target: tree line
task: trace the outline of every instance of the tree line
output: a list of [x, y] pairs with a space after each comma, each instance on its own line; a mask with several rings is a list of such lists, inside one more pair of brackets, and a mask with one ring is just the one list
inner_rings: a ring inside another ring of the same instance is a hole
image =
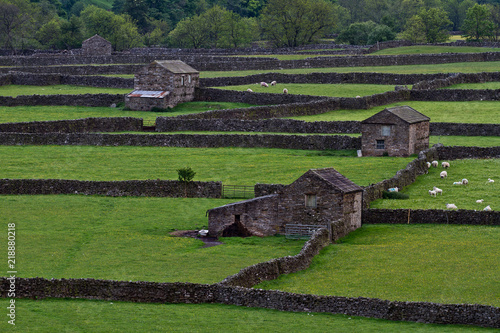
[[83, 40], [97, 34], [109, 40], [116, 50], [155, 45], [192, 48], [232, 48], [248, 46], [258, 41], [264, 40], [276, 47], [292, 47], [316, 42], [325, 36], [336, 35], [336, 42], [363, 45], [400, 38], [412, 41], [433, 43], [446, 41], [450, 31], [463, 31], [468, 41], [498, 41], [500, 36], [500, 0], [475, 1], [471, 0], [115, 0], [111, 3], [100, 2], [100, 7], [92, 4], [93, 0], [0, 0], [0, 47], [7, 49], [70, 49], [80, 47]]

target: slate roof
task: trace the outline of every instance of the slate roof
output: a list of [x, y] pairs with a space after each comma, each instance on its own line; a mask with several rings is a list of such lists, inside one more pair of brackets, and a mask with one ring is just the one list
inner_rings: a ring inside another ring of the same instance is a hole
[[157, 64], [161, 66], [169, 71], [173, 73], [182, 74], [194, 74], [199, 73], [199, 72], [190, 66], [183, 62], [179, 60], [156, 60], [150, 65]]
[[430, 118], [412, 108], [408, 106], [399, 106], [391, 108], [387, 108], [380, 112], [362, 121], [362, 123], [384, 123], [384, 121], [378, 121], [384, 113], [388, 112], [396, 116], [406, 122], [410, 124], [422, 122], [431, 120]]
[[336, 188], [341, 192], [346, 193], [362, 191], [363, 189], [359, 186], [341, 174], [336, 170], [332, 168], [326, 168], [322, 169], [314, 169], [308, 170]]
[[111, 44], [111, 42], [110, 42], [104, 38], [97, 34], [95, 34], [95, 35], [83, 41], [82, 44], [94, 41], [95, 40], [104, 41], [109, 44]]

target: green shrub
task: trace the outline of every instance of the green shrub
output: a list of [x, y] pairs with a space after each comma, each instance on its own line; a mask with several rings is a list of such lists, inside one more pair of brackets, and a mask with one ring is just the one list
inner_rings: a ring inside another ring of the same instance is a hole
[[396, 192], [383, 191], [383, 199], [401, 199], [399, 200], [409, 199], [409, 195], [404, 193]]

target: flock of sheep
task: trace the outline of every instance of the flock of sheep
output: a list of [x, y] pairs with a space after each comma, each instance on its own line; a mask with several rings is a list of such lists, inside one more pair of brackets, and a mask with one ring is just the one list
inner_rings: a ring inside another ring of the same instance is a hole
[[[260, 86], [263, 87], [276, 86], [277, 84], [277, 82], [275, 81], [273, 81], [269, 84], [265, 82], [260, 82]], [[284, 88], [283, 91], [284, 94], [288, 94], [288, 89], [286, 88]], [[248, 87], [247, 92], [253, 92], [253, 90], [249, 88]], [[257, 84], [259, 84], [258, 82]]]
[[[428, 191], [429, 195], [432, 196], [436, 197], [438, 193], [442, 195], [443, 193], [442, 189], [440, 189], [434, 186], [433, 189]], [[460, 181], [454, 182], [453, 185], [466, 185], [470, 182], [465, 178], [464, 178]], [[438, 166], [438, 161], [435, 161], [431, 162], [427, 162], [427, 167], [429, 168]], [[450, 203], [446, 204], [446, 209], [457, 209], [457, 206], [454, 204], [449, 204]], [[443, 171], [439, 174], [441, 178], [447, 178], [448, 174], [447, 171]], [[450, 167], [450, 163], [448, 162], [442, 162], [441, 165], [444, 168], [448, 168]], [[488, 205], [482, 210], [486, 211], [490, 211], [492, 210], [490, 206]], [[476, 200], [476, 203], [483, 203], [484, 199], [479, 199], [481, 200]], [[495, 181], [492, 179], [488, 178], [488, 182], [492, 183]]]

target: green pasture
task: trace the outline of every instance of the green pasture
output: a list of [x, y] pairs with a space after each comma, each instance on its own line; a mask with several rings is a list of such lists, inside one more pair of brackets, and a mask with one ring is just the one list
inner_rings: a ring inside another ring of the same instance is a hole
[[353, 67], [339, 67], [317, 68], [305, 68], [277, 70], [252, 70], [230, 71], [204, 71], [200, 73], [200, 78], [224, 77], [245, 76], [266, 73], [299, 74], [320, 73], [342, 73], [365, 72], [390, 73], [403, 74], [424, 74], [447, 73], [469, 73], [492, 72], [497, 72], [500, 67], [500, 61], [493, 61], [491, 62], [468, 62], [440, 64], [408, 65], [404, 65]]
[[470, 83], [456, 84], [442, 89], [489, 89], [496, 90], [500, 89], [500, 82], [484, 82], [482, 83]]
[[440, 143], [446, 146], [468, 146], [489, 147], [500, 146], [500, 137], [496, 136], [450, 136], [430, 136], [429, 141], [431, 146], [437, 143]]
[[84, 86], [62, 85], [33, 86], [28, 85], [4, 85], [0, 87], [0, 96], [9, 96], [16, 97], [22, 95], [57, 95], [55, 94], [70, 95], [95, 94], [124, 94], [130, 93], [133, 89], [114, 88], [92, 87]]
[[316, 96], [339, 97], [349, 97], [364, 96], [384, 93], [388, 91], [394, 91], [394, 85], [364, 84], [309, 84], [279, 83], [275, 86], [263, 87], [258, 83], [256, 84], [252, 84], [233, 86], [216, 87], [219, 89], [226, 90], [246, 91], [248, 88], [257, 93], [269, 93], [282, 94], [285, 87], [287, 89], [289, 94], [312, 95]]
[[[171, 282], [216, 283], [248, 266], [274, 258], [299, 253], [304, 241], [287, 240], [284, 236], [262, 238], [256, 237], [219, 239], [225, 244], [204, 248], [202, 241], [192, 238], [170, 236], [171, 232], [177, 230], [199, 230], [208, 227], [206, 210], [237, 200], [166, 198], [120, 197], [65, 195], [23, 196], [0, 196], [0, 207], [4, 215], [3, 222], [16, 224], [16, 269], [19, 277], [74, 278], [87, 278], [120, 280]], [[3, 247], [7, 247], [6, 238], [1, 240]]]
[[[394, 209], [398, 208], [421, 209], [446, 209], [446, 203], [453, 203], [460, 209], [477, 210], [481, 210], [489, 205], [492, 209], [496, 211], [500, 210], [500, 170], [500, 159], [463, 159], [449, 162], [451, 166], [447, 170], [448, 178], [440, 178], [440, 172], [444, 170], [440, 166], [437, 168], [431, 167], [428, 174], [419, 176], [415, 182], [401, 191], [410, 195], [408, 200], [400, 200], [380, 199], [371, 203], [371, 208], [377, 208]], [[431, 197], [428, 192], [435, 186], [443, 190], [442, 194], [435, 197]], [[453, 185], [454, 182], [458, 182], [465, 178], [469, 181], [468, 185]], [[479, 199], [484, 199], [484, 203], [475, 203]], [[496, 180], [496, 182], [488, 182], [488, 178]]]
[[20, 106], [14, 107], [0, 106], [0, 123], [19, 122], [42, 121], [77, 119], [92, 117], [132, 117], [141, 118], [147, 123], [155, 122], [157, 117], [173, 117], [186, 114], [196, 113], [219, 109], [228, 109], [249, 107], [253, 105], [243, 103], [221, 102], [190, 102], [186, 103], [182, 103], [171, 109], [166, 112], [135, 111], [125, 110], [121, 107], [116, 108], [106, 107], [63, 106]]
[[[256, 55], [252, 54], [250, 55], [242, 55], [232, 56], [234, 57], [253, 58], [260, 59], [258, 58], [277, 59], [282, 61], [291, 60], [302, 60], [312, 58], [321, 57], [344, 56], [349, 56], [349, 54], [293, 54], [264, 54]], [[308, 50], [304, 52], [311, 52]]]
[[452, 53], [472, 53], [495, 52], [500, 52], [500, 48], [484, 47], [476, 47], [454, 46], [423, 45], [416, 45], [414, 46], [408, 46], [393, 48], [384, 49], [379, 51], [374, 52], [368, 55], [393, 55], [416, 54], [429, 54]]
[[195, 181], [221, 181], [226, 185], [254, 185], [258, 183], [269, 183], [288, 184], [293, 182], [309, 169], [332, 167], [359, 185], [367, 185], [392, 177], [399, 170], [405, 167], [414, 158], [384, 157], [373, 157], [357, 158], [355, 151], [319, 151], [255, 148], [185, 148], [163, 147], [137, 147], [127, 146], [113, 147], [91, 146], [0, 146], [0, 178], [70, 179], [91, 180], [178, 179], [177, 169], [189, 166], [196, 172]]
[[260, 283], [256, 288], [271, 289], [299, 293], [353, 297], [366, 297], [404, 301], [420, 301], [442, 303], [462, 303], [500, 306], [500, 285], [497, 280], [500, 273], [500, 227], [486, 226], [444, 225], [403, 225], [365, 225], [334, 244], [327, 247], [314, 259], [309, 269], [299, 272], [281, 276], [276, 280]]
[[[241, 307], [218, 304], [171, 304], [95, 301], [76, 299], [50, 299], [38, 300], [20, 299], [16, 301], [19, 313], [16, 323], [17, 329], [26, 332], [100, 332], [113, 333], [120, 332], [243, 332], [275, 332], [279, 333], [304, 332], [322, 333], [326, 331], [342, 333], [362, 332], [412, 332], [451, 332], [458, 333], [481, 332], [496, 332], [496, 329], [459, 325], [444, 325], [389, 321], [337, 314], [300, 312], [296, 313], [265, 309]], [[0, 330], [13, 330], [5, 319], [0, 324]], [[8, 305], [8, 299], [0, 299], [0, 306], [5, 309]]]
[[351, 110], [337, 110], [315, 115], [307, 116], [289, 117], [293, 119], [308, 121], [345, 121], [352, 120], [361, 121], [368, 118], [386, 108], [398, 106], [407, 105], [431, 118], [431, 122], [469, 123], [483, 123], [496, 124], [500, 123], [500, 114], [498, 101], [479, 101], [457, 102], [416, 101], [404, 101], [382, 106], [374, 107], [369, 109]]

